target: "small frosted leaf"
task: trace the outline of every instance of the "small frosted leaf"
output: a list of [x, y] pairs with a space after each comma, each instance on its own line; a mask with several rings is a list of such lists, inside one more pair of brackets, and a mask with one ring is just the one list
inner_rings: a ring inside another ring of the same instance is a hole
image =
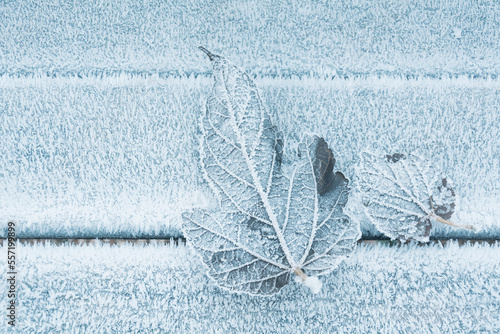
[[263, 295], [274, 294], [290, 281], [291, 275], [295, 272], [313, 292], [318, 292], [321, 286], [317, 278], [306, 276], [324, 274], [334, 269], [338, 263], [353, 251], [360, 236], [359, 227], [342, 212], [348, 197], [348, 182], [341, 172], [333, 173], [335, 161], [332, 152], [322, 138], [306, 135], [299, 146], [299, 158], [291, 168], [291, 175], [284, 175], [281, 169], [283, 146], [282, 134], [272, 124], [254, 83], [246, 73], [226, 60], [203, 49], [213, 62], [215, 83], [207, 102], [207, 110], [202, 120], [203, 137], [201, 146], [202, 168], [208, 182], [221, 198], [221, 211], [194, 210], [183, 214], [183, 230], [189, 244], [195, 249], [209, 269], [208, 274], [220, 286], [232, 291]]
[[428, 241], [432, 225], [430, 219], [450, 219], [455, 207], [455, 194], [446, 178], [442, 177], [441, 172], [427, 159], [412, 155], [406, 155], [397, 153], [380, 157], [364, 152], [361, 156], [361, 162], [357, 172], [359, 180], [358, 188], [367, 215], [377, 228], [392, 239], [398, 239], [402, 240], [413, 239], [423, 242]]

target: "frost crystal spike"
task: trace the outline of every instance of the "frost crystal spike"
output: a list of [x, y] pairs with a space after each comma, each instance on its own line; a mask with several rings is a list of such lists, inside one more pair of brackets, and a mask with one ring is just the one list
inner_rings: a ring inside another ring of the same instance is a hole
[[213, 63], [215, 83], [207, 102], [206, 112], [202, 119], [201, 163], [205, 178], [220, 198], [220, 211], [210, 211], [198, 209], [183, 213], [183, 230], [188, 242], [200, 256], [207, 267], [209, 276], [220, 286], [233, 291], [261, 295], [269, 295], [277, 292], [290, 281], [292, 275], [296, 274], [314, 293], [320, 291], [321, 283], [315, 276], [330, 272], [347, 256], [354, 250], [360, 235], [359, 227], [342, 212], [348, 197], [348, 181], [341, 172], [333, 173], [335, 161], [332, 153], [323, 139], [307, 134], [299, 146], [298, 159], [291, 169], [291, 175], [284, 175], [281, 170], [282, 140], [263, 103], [254, 82], [246, 73], [222, 58], [201, 47]]
[[455, 194], [449, 182], [433, 164], [427, 159], [412, 155], [407, 156], [397, 153], [378, 157], [372, 154], [364, 152], [361, 156], [361, 162], [357, 170], [358, 180], [358, 188], [366, 214], [377, 228], [392, 239], [398, 239], [404, 241], [412, 239], [422, 242], [428, 242], [432, 225], [431, 219], [452, 226], [470, 229], [475, 229], [468, 225], [459, 225], [449, 221], [455, 209]]

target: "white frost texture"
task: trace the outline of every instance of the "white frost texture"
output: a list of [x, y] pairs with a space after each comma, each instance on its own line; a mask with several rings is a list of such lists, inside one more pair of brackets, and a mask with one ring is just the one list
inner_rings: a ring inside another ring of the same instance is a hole
[[[56, 246], [51, 244], [19, 245], [19, 278], [17, 288], [21, 302], [18, 309], [19, 321], [16, 327], [18, 333], [172, 333], [458, 333], [495, 333], [500, 327], [499, 309], [500, 273], [500, 245], [462, 245], [457, 244], [393, 247], [381, 245], [359, 245], [351, 257], [342, 262], [334, 273], [322, 277], [323, 287], [318, 294], [312, 294], [307, 287], [286, 286], [281, 293], [264, 298], [224, 291], [213, 284], [204, 273], [204, 268], [193, 252], [184, 246], [154, 245], [144, 246], [124, 244], [118, 246], [101, 245], [89, 246]], [[1, 279], [0, 290], [7, 291], [7, 280]], [[0, 267], [6, 268], [6, 256], [0, 256]], [[6, 306], [7, 294], [1, 293], [0, 303]], [[0, 250], [4, 254], [8, 253], [4, 243]]]
[[[319, 134], [334, 152], [338, 168], [354, 183], [354, 171], [361, 150], [412, 153], [428, 158], [453, 181], [457, 200], [453, 219], [478, 227], [477, 233], [440, 224], [433, 226], [431, 237], [494, 238], [500, 236], [500, 97], [499, 1], [446, 0], [394, 1], [388, 0], [275, 2], [270, 0], [220, 3], [192, 0], [177, 2], [123, 0], [56, 1], [45, 6], [30, 0], [11, 0], [0, 2], [0, 236], [5, 237], [6, 222], [16, 219], [18, 237], [182, 237], [180, 213], [190, 208], [212, 208], [215, 201], [206, 185], [199, 167], [199, 120], [213, 81], [204, 55], [197, 49], [198, 44], [220, 53], [248, 72], [258, 85], [274, 124], [283, 132], [283, 164], [293, 161], [304, 132]], [[364, 237], [383, 236], [367, 218], [359, 217]]]
[[219, 3], [196, 0], [177, 2], [122, 0], [54, 1], [44, 7], [31, 0], [6, 1], [1, 3], [0, 46], [0, 75], [7, 73], [20, 76], [42, 73], [51, 76], [64, 76], [113, 75], [119, 73], [160, 74], [165, 77], [208, 72], [203, 57], [195, 48], [199, 45], [206, 45], [210, 50], [224, 51], [226, 56], [256, 75], [274, 77], [288, 77], [312, 74], [320, 78], [364, 76], [371, 74], [409, 78], [427, 76], [445, 78], [459, 74], [484, 77], [499, 74], [500, 64], [498, 34], [500, 3], [496, 1], [453, 0], [437, 1], [430, 0], [394, 2], [390, 0], [326, 1], [277, 1], [269, 0]]
[[209, 269], [208, 274], [222, 287], [239, 292], [267, 295], [276, 293], [288, 283], [293, 272], [303, 277], [306, 285], [316, 292], [319, 285], [305, 275], [321, 275], [332, 271], [342, 259], [352, 253], [360, 236], [359, 226], [342, 213], [348, 197], [347, 179], [339, 172], [333, 173], [334, 159], [324, 140], [310, 135], [305, 136], [298, 149], [298, 156], [289, 175], [282, 172], [282, 141], [261, 99], [256, 86], [246, 73], [223, 58], [205, 50], [213, 64], [215, 84], [207, 102], [206, 112], [202, 120], [201, 164], [207, 181], [220, 198], [220, 207], [215, 210], [194, 210], [184, 214], [183, 230], [188, 242], [199, 254]]

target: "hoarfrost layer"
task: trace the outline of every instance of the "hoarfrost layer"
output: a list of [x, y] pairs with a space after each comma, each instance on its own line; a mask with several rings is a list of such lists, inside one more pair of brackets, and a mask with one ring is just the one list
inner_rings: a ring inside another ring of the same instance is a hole
[[[4, 225], [10, 218], [19, 221], [19, 236], [157, 236], [180, 235], [180, 212], [191, 207], [210, 207], [212, 200], [208, 192], [201, 185], [201, 176], [198, 170], [198, 120], [203, 111], [211, 80], [206, 78], [176, 79], [121, 77], [56, 79], [0, 78], [0, 107], [0, 219]], [[432, 235], [478, 237], [494, 237], [500, 235], [498, 203], [500, 196], [500, 139], [498, 135], [500, 120], [500, 91], [498, 80], [473, 80], [464, 78], [449, 80], [405, 80], [388, 78], [361, 80], [276, 80], [265, 78], [257, 81], [276, 124], [285, 134], [284, 158], [295, 154], [301, 133], [307, 131], [317, 133], [333, 148], [339, 170], [345, 171], [349, 179], [353, 180], [354, 167], [359, 152], [365, 149], [376, 149], [386, 152], [412, 152], [429, 158], [454, 181], [458, 202], [454, 220], [485, 228], [478, 234], [438, 226]], [[364, 235], [377, 235], [369, 223], [361, 222]]]
[[[19, 268], [18, 297], [20, 301], [18, 330], [23, 333], [82, 332], [102, 332], [103, 328], [118, 328], [120, 332], [174, 333], [229, 332], [275, 333], [380, 332], [493, 332], [500, 327], [499, 309], [500, 271], [500, 246], [481, 245], [460, 247], [452, 243], [445, 247], [437, 246], [413, 247], [359, 246], [354, 254], [324, 279], [322, 291], [314, 296], [304, 285], [293, 283], [284, 288], [279, 294], [266, 298], [232, 294], [217, 287], [204, 275], [199, 261], [184, 247], [156, 246], [139, 247], [131, 246], [55, 246], [49, 245], [19, 246]], [[1, 280], [0, 288], [6, 291], [7, 280]], [[5, 305], [7, 294], [1, 294], [0, 302]], [[0, 265], [5, 268], [5, 257], [1, 256]], [[6, 254], [5, 246], [0, 250]]]
[[162, 76], [207, 73], [207, 67], [196, 47], [201, 44], [216, 52], [223, 52], [227, 57], [253, 74], [287, 77], [306, 74], [320, 77], [382, 75], [446, 77], [460, 75], [487, 77], [500, 75], [500, 35], [500, 1], [449, 0], [443, 1], [428, 0], [396, 2], [389, 0], [378, 1], [364, 0], [352, 2], [346, 1], [257, 1], [214, 3], [197, 0], [182, 1], [130, 0], [51, 1], [42, 3], [26, 0], [4, 1], [0, 4], [0, 74], [22, 75], [36, 73], [52, 76], [123, 73], [158, 73]]

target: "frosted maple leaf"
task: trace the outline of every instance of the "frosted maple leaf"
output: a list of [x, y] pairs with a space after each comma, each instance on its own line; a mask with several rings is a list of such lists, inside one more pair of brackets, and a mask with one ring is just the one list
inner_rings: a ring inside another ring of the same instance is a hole
[[282, 142], [280, 134], [274, 126], [253, 80], [241, 69], [233, 65], [223, 58], [201, 48], [209, 57], [213, 64], [215, 83], [207, 102], [206, 112], [202, 118], [201, 165], [205, 178], [211, 187], [220, 197], [220, 209], [213, 211], [198, 209], [183, 213], [183, 230], [188, 242], [200, 256], [203, 262], [208, 268], [208, 275], [220, 286], [232, 291], [263, 295], [274, 294], [287, 284], [295, 273], [314, 293], [320, 290], [321, 284], [316, 276], [329, 273], [347, 256], [353, 252], [360, 235], [359, 227], [342, 212], [348, 198], [348, 181], [341, 172], [333, 172], [335, 161], [331, 150], [323, 139], [313, 135], [305, 135], [299, 146], [297, 158], [289, 175], [283, 174], [281, 166]]

